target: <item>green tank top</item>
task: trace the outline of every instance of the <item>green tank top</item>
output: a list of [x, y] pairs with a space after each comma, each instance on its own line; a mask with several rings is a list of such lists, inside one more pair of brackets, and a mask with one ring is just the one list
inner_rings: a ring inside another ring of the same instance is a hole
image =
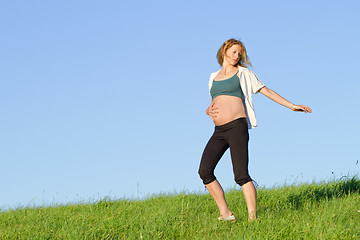
[[241, 88], [240, 81], [238, 75], [238, 71], [235, 75], [230, 78], [224, 80], [218, 81], [214, 80], [212, 86], [210, 90], [210, 93], [213, 100], [216, 96], [225, 95], [235, 96], [241, 98], [243, 101], [245, 98]]

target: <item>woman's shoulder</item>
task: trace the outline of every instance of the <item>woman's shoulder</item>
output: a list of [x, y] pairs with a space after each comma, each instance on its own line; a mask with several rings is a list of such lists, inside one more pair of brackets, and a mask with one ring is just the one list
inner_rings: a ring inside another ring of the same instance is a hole
[[219, 71], [213, 72], [210, 74], [210, 80], [214, 79], [217, 74], [218, 74], [220, 70], [217, 70]]
[[252, 73], [253, 73], [251, 70], [245, 67], [239, 66], [238, 69], [239, 67], [239, 72]]

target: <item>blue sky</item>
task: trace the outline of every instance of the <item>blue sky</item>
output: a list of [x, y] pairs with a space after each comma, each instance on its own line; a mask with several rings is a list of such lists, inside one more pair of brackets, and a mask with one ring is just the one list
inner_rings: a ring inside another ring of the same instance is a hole
[[[2, 2], [0, 8], [0, 103], [1, 107], [0, 130], [0, 209], [93, 201], [106, 197], [131, 199], [147, 197], [153, 194], [181, 192], [181, 191], [206, 193], [197, 172], [201, 154], [213, 130], [213, 124], [205, 111], [210, 102], [207, 85], [210, 73], [220, 69], [215, 56], [222, 43], [230, 37], [243, 40], [253, 65], [252, 69], [267, 86], [294, 103], [308, 105], [314, 110], [312, 114], [295, 113], [258, 94], [254, 97], [258, 127], [250, 131], [250, 173], [260, 186], [271, 187], [288, 183], [326, 180], [359, 173], [359, 149], [360, 135], [359, 90], [360, 22], [360, 2], [355, 1], [236, 1], [61, 1], [31, 1]], [[230, 156], [227, 151], [215, 172], [224, 189], [235, 188], [231, 166]]]

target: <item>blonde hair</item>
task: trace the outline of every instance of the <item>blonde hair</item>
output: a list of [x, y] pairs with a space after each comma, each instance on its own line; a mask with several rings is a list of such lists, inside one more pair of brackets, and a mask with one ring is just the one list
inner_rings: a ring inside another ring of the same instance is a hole
[[247, 68], [247, 66], [252, 66], [252, 65], [247, 54], [245, 47], [241, 41], [231, 38], [224, 42], [223, 44], [218, 51], [216, 56], [219, 64], [222, 66], [224, 58], [224, 54], [226, 54], [226, 51], [234, 45], [239, 45], [241, 48], [240, 58], [237, 64], [235, 65], [236, 67], [241, 66]]

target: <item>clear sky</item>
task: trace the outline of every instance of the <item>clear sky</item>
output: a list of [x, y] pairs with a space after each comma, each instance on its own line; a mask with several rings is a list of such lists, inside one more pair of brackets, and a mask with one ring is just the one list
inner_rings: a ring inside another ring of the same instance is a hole
[[[135, 199], [161, 193], [192, 192], [206, 193], [197, 172], [202, 152], [215, 127], [205, 111], [209, 104], [208, 81], [210, 73], [220, 69], [215, 56], [222, 43], [230, 37], [243, 40], [253, 65], [252, 69], [267, 86], [294, 103], [307, 105], [313, 109], [313, 114], [295, 113], [260, 94], [254, 96], [255, 110], [259, 127], [250, 131], [250, 175], [260, 186], [271, 187], [288, 183], [327, 180], [359, 172], [360, 115], [359, 78], [360, 34], [359, 1], [190, 1], [3, 1], [0, 5], [0, 153], [1, 172], [0, 177], [0, 209], [56, 204], [96, 201], [105, 197]], [[229, 154], [227, 151], [216, 170], [216, 176], [226, 190], [235, 187]]]

